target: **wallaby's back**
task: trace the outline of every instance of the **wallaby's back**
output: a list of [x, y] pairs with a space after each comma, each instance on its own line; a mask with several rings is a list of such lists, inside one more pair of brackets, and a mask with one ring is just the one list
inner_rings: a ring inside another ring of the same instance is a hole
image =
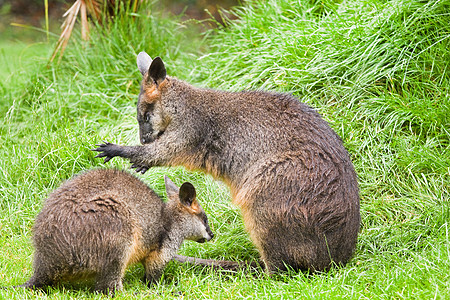
[[35, 221], [33, 239], [35, 250], [33, 266], [34, 275], [20, 287], [39, 288], [51, 285], [61, 281], [89, 278], [95, 278], [95, 290], [112, 293], [122, 288], [122, 279], [127, 265], [140, 262], [144, 265], [147, 283], [158, 282], [165, 265], [176, 253], [184, 239], [189, 239], [202, 242], [212, 239], [213, 235], [208, 225], [206, 215], [196, 199], [195, 188], [189, 183], [185, 183], [179, 188], [165, 177], [166, 189], [169, 200], [166, 204], [146, 185], [136, 177], [124, 171], [97, 169], [81, 174], [67, 181], [49, 195]]
[[[163, 232], [164, 222], [161, 216], [164, 204], [158, 196], [142, 182], [132, 175], [122, 171], [98, 169], [81, 174], [67, 181], [49, 195], [35, 221], [33, 240], [38, 253], [34, 263], [39, 265], [38, 270], [45, 264], [55, 270], [59, 264], [64, 271], [58, 273], [76, 277], [80, 275], [87, 276], [86, 270], [98, 270], [100, 266], [110, 264], [110, 260], [123, 255], [123, 249], [132, 246], [136, 249], [144, 243], [142, 236], [143, 232], [149, 232], [154, 233]], [[139, 260], [139, 254], [132, 251], [122, 258], [126, 265]], [[158, 236], [152, 237], [156, 242], [146, 241], [150, 245], [157, 245]], [[46, 263], [36, 262], [40, 257], [45, 257]], [[53, 280], [62, 280], [71, 278], [56, 278]]]
[[199, 89], [198, 93], [204, 96], [194, 106], [199, 115], [209, 115], [209, 123], [200, 136], [204, 136], [205, 152], [209, 162], [203, 168], [228, 182], [231, 188], [234, 203], [241, 207], [246, 227], [270, 269], [284, 269], [284, 263], [296, 269], [326, 269], [332, 260], [338, 263], [346, 263], [350, 258], [356, 243], [360, 220], [358, 187], [356, 173], [341, 140], [316, 111], [287, 94], [260, 92], [243, 92], [237, 93], [221, 92]]

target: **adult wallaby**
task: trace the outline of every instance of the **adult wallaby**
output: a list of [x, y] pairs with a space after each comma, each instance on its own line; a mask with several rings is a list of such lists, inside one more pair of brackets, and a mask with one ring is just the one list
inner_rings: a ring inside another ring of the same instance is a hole
[[33, 266], [34, 274], [30, 279], [19, 287], [34, 288], [42, 288], [63, 281], [87, 278], [95, 278], [95, 291], [113, 294], [122, 288], [122, 279], [127, 266], [139, 262], [145, 266], [145, 279], [150, 284], [158, 281], [167, 262], [171, 260], [185, 239], [201, 242], [209, 241], [213, 236], [207, 221], [206, 214], [196, 199], [196, 191], [192, 184], [185, 182], [179, 188], [165, 176], [165, 184], [169, 201], [165, 204], [155, 192], [133, 175], [119, 170], [109, 169], [95, 169], [74, 177], [64, 183], [49, 195], [35, 221], [33, 238], [35, 249]]
[[141, 146], [122, 146], [110, 143], [101, 144], [94, 150], [100, 152], [96, 157], [105, 157], [105, 162], [116, 156], [129, 159], [136, 171], [144, 173], [152, 166], [183, 166], [191, 170], [201, 170], [223, 181], [229, 186], [234, 204], [241, 208], [245, 226], [258, 250], [269, 273], [290, 268], [304, 270], [326, 270], [331, 263], [344, 264], [350, 259], [355, 246], [360, 225], [360, 213], [357, 177], [348, 154], [338, 136], [314, 109], [300, 102], [293, 95], [259, 91], [229, 92], [198, 88], [166, 75], [166, 68], [159, 56], [152, 61], [144, 51], [137, 56], [137, 65], [143, 76], [137, 109]]

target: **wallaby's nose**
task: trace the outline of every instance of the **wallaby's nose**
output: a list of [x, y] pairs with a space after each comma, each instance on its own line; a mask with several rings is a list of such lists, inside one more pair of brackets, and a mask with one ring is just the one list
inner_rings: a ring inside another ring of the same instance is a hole
[[141, 139], [141, 144], [147, 144], [153, 142], [154, 139], [150, 136], [142, 136]]
[[196, 241], [199, 243], [204, 243], [211, 240], [214, 236], [214, 234], [209, 230], [207, 230], [207, 237], [205, 238], [206, 237], [201, 238], [198, 240]]

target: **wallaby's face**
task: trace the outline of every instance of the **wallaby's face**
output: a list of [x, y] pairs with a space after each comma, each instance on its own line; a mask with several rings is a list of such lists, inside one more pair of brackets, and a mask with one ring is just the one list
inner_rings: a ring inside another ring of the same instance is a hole
[[188, 182], [183, 183], [179, 189], [168, 177], [165, 177], [166, 192], [169, 199], [178, 212], [178, 222], [180, 222], [183, 234], [185, 239], [192, 240], [201, 243], [211, 240], [214, 236], [209, 226], [206, 214], [196, 199], [196, 192], [194, 186]]
[[164, 107], [161, 102], [161, 90], [163, 90], [164, 81], [166, 78], [166, 70], [162, 60], [158, 57], [153, 60], [144, 52], [140, 52], [137, 58], [138, 67], [143, 77], [137, 108], [137, 119], [139, 124], [140, 140], [142, 144], [147, 144], [152, 142], [163, 134], [170, 123], [170, 118], [168, 113], [164, 111]]

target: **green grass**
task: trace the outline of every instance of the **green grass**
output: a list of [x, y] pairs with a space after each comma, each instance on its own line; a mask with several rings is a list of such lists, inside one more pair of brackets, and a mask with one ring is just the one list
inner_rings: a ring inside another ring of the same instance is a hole
[[[138, 130], [135, 113], [140, 76], [135, 63], [136, 53], [145, 50], [153, 57], [162, 56], [169, 74], [200, 86], [234, 90], [259, 88], [291, 92], [318, 110], [343, 139], [357, 170], [361, 189], [362, 228], [354, 257], [346, 267], [321, 274], [286, 274], [269, 277], [264, 274], [227, 273], [170, 263], [160, 284], [148, 290], [140, 280], [143, 274], [142, 266], [131, 267], [125, 276], [124, 289], [116, 298], [188, 298], [349, 299], [445, 299], [450, 297], [450, 242], [449, 238], [450, 146], [450, 3], [446, 1], [295, 1], [281, 0], [276, 1], [253, 1], [233, 11], [238, 18], [226, 26], [202, 35], [193, 32], [190, 24], [180, 24], [175, 17], [165, 18], [144, 12], [119, 18], [107, 28], [93, 30], [90, 44], [82, 43], [76, 33], [67, 50], [61, 65], [47, 68], [43, 55], [20, 55], [20, 45], [0, 41], [2, 62], [8, 62], [8, 69], [2, 69], [0, 111], [0, 200], [0, 286], [10, 286], [24, 282], [32, 273], [31, 227], [46, 195], [64, 180], [83, 170], [104, 165], [89, 149], [102, 140], [125, 144], [138, 144]], [[189, 180], [197, 187], [200, 200], [208, 214], [216, 236], [211, 243], [201, 244], [186, 242], [180, 253], [208, 258], [240, 260], [257, 258], [258, 254], [244, 230], [239, 210], [231, 204], [228, 189], [204, 174], [188, 172], [181, 168], [154, 168], [141, 177], [160, 194], [164, 196], [163, 175], [167, 174], [178, 184]], [[53, 299], [98, 298], [103, 296], [91, 294], [84, 285], [55, 287], [48, 294], [19, 290], [0, 290], [0, 299], [22, 299], [36, 296]], [[107, 165], [128, 168], [127, 162], [116, 159]], [[51, 45], [44, 45], [41, 53], [51, 52]], [[18, 68], [13, 61], [22, 61]]]

